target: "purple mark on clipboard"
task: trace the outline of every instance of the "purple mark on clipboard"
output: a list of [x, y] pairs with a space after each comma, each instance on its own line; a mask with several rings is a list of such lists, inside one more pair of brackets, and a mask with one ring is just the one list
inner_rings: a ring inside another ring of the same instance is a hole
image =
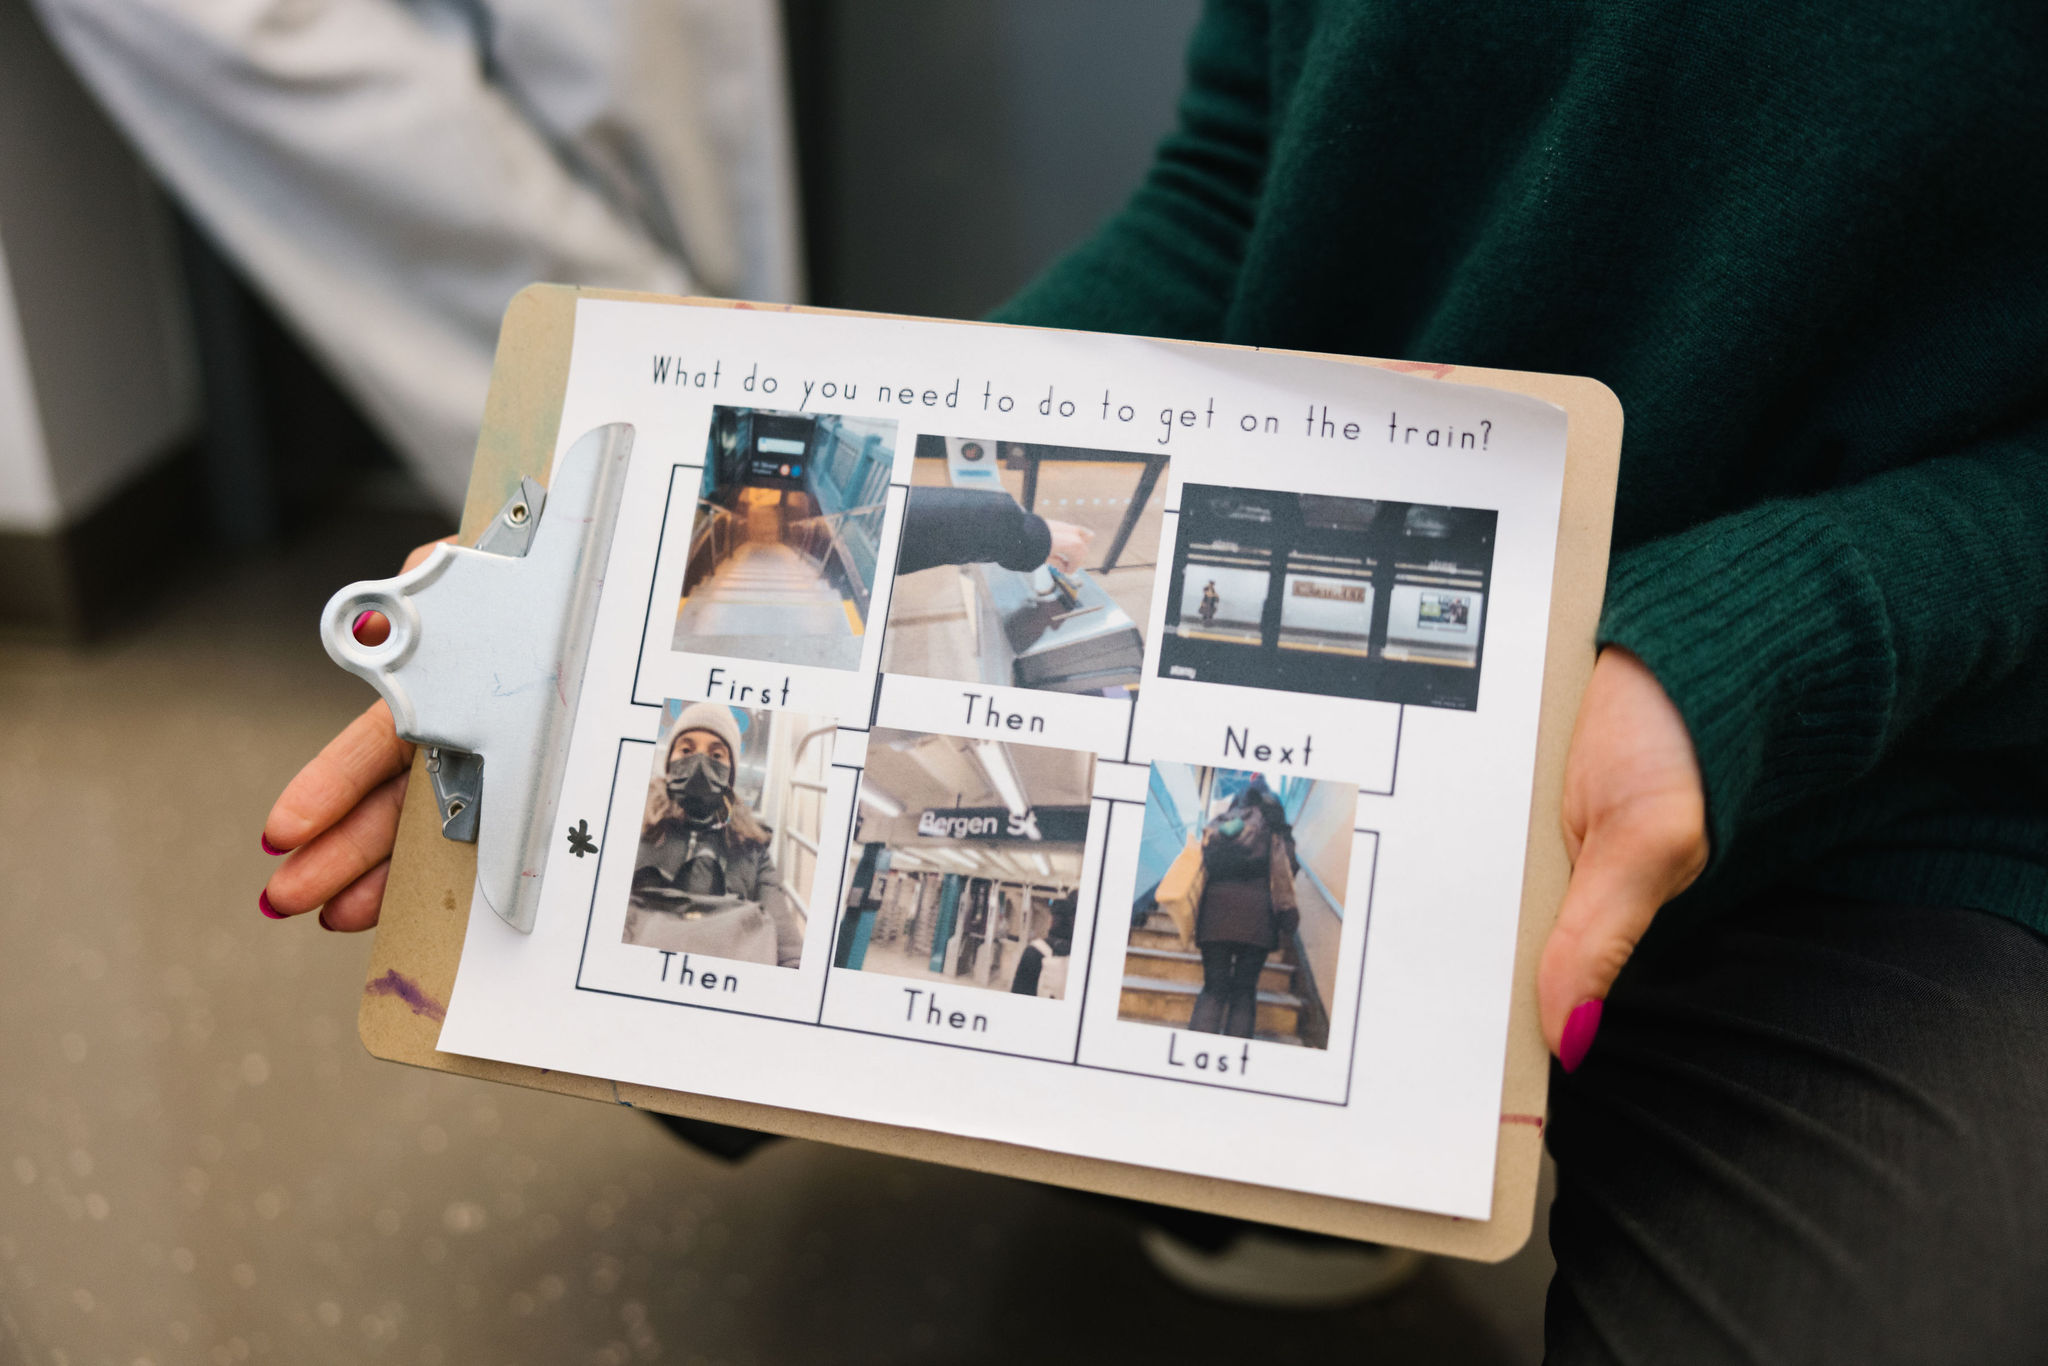
[[445, 1007], [408, 978], [394, 969], [366, 983], [365, 990], [366, 994], [396, 997], [402, 1001], [417, 1015], [424, 1016], [438, 1023], [445, 1018]]

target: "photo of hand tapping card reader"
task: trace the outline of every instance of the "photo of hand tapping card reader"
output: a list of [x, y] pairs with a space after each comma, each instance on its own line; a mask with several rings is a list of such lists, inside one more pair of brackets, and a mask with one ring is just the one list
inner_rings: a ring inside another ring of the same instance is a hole
[[[1093, 694], [1115, 687], [1134, 688], [1140, 680], [1144, 649], [1141, 628], [1085, 568], [1069, 574], [1050, 564], [1028, 572], [985, 563], [975, 565], [977, 629], [982, 678], [1022, 688]], [[982, 442], [953, 439], [946, 441], [948, 474], [954, 487], [1002, 490], [994, 454]], [[1134, 507], [1140, 507], [1156, 478], [1148, 464]]]

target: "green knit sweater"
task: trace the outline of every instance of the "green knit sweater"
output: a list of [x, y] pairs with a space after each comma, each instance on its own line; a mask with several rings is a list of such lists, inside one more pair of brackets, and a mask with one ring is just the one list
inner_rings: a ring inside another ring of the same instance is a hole
[[2048, 933], [2048, 3], [2020, 0], [1213, 0], [1194, 39], [1179, 126], [1123, 213], [998, 313], [1000, 320], [1593, 376], [1613, 387], [1627, 414], [1611, 573], [1601, 637], [1644, 658], [1685, 715], [1704, 768], [1713, 859], [1689, 903], [1719, 907], [1768, 886], [1995, 911]]

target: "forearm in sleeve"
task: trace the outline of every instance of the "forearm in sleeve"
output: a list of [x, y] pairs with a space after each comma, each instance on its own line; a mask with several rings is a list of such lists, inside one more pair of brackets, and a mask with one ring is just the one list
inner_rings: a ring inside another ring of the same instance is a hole
[[1716, 861], [1742, 828], [1854, 782], [1899, 747], [1932, 743], [1990, 750], [2048, 740], [2048, 423], [2019, 435], [1808, 497], [1766, 503], [1629, 550], [1613, 562], [1599, 639], [1641, 656], [1683, 713], [1701, 762]]
[[899, 558], [899, 573], [911, 573], [937, 565], [994, 562], [1014, 570], [1030, 572], [1046, 562], [1051, 549], [1051, 533], [1044, 519], [1025, 511], [1005, 491], [918, 486], [908, 491]]
[[662, 292], [687, 292], [691, 279], [645, 232], [572, 175], [541, 136], [482, 74], [473, 48], [425, 25], [410, 7], [385, 0], [334, 0], [293, 10], [290, 22], [260, 20], [261, 7], [188, 0], [35, 0], [53, 39], [156, 172], [293, 325], [427, 482], [453, 508], [462, 504], [502, 312], [517, 290], [535, 280], [564, 280]]

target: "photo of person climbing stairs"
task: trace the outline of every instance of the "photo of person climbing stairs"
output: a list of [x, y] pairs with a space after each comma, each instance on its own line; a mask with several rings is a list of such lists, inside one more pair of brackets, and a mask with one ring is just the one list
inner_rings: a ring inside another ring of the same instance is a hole
[[872, 596], [889, 481], [894, 459], [896, 425], [884, 420], [721, 406], [714, 408], [673, 643], [681, 651], [850, 670], [859, 668]]
[[1356, 788], [1348, 784], [1178, 763], [1151, 765], [1118, 1018], [1185, 1030], [1321, 1049], [1329, 1047], [1331, 997], [1345, 924], [1344, 901], [1354, 840]]

